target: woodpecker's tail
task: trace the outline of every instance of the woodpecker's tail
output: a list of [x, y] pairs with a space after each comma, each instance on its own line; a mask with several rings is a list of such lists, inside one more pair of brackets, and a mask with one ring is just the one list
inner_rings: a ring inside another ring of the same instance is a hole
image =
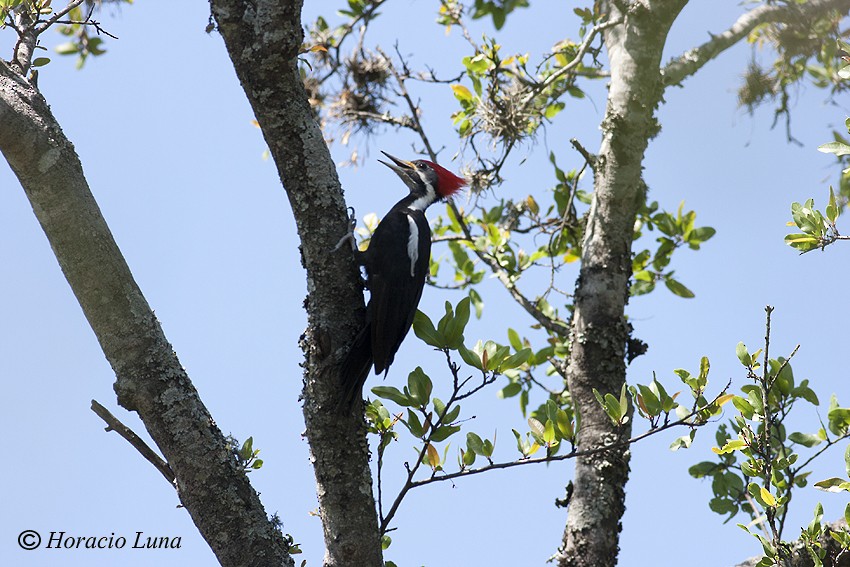
[[342, 394], [338, 408], [343, 411], [350, 409], [356, 399], [362, 396], [362, 390], [373, 362], [371, 344], [371, 327], [368, 323], [356, 336], [344, 361], [341, 368], [341, 382]]

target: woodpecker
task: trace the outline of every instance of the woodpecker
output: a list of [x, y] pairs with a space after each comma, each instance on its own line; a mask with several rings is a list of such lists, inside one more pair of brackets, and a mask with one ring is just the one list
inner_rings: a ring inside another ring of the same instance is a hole
[[408, 162], [382, 152], [390, 161], [378, 160], [397, 174], [409, 189], [409, 194], [395, 204], [379, 223], [365, 252], [359, 254], [358, 261], [365, 267], [367, 286], [370, 292], [365, 324], [356, 337], [342, 366], [343, 407], [350, 407], [356, 397], [360, 396], [370, 368], [374, 365], [375, 374], [387, 373], [396, 353], [410, 328], [421, 297], [430, 260], [431, 234], [425, 211], [431, 204], [450, 197], [468, 183], [439, 165], [427, 160]]

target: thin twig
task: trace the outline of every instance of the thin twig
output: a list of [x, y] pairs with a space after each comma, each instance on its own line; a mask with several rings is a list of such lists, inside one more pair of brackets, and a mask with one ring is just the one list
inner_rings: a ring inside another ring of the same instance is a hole
[[685, 417], [674, 422], [670, 422], [626, 440], [586, 450], [574, 450], [566, 454], [514, 461], [502, 463], [495, 463], [476, 469], [469, 469], [416, 481], [411, 484], [410, 489], [433, 483], [482, 473], [494, 470], [504, 469], [531, 464], [548, 463], [561, 461], [601, 453], [609, 450], [627, 446], [676, 426], [685, 425], [692, 427], [697, 427], [702, 424], [689, 423], [688, 421], [705, 408], [700, 408]]
[[[367, 27], [375, 12], [386, 0], [376, 0], [368, 5], [356, 18], [340, 27], [343, 31], [341, 35], [337, 38], [334, 48], [335, 54], [330, 71], [322, 77], [318, 79], [319, 84], [322, 84], [335, 74], [341, 66], [341, 53], [342, 45], [358, 23], [363, 22], [363, 28]], [[362, 48], [362, 43], [364, 39], [365, 29], [361, 31], [359, 43], [359, 47]]]
[[753, 523], [758, 524], [763, 533], [767, 536], [769, 535], [768, 529], [764, 522], [764, 515], [759, 513], [758, 509], [755, 502], [750, 494], [744, 490], [743, 494], [747, 502], [751, 508], [755, 517]]
[[91, 400], [91, 410], [107, 423], [106, 431], [114, 431], [126, 440], [149, 462], [161, 473], [172, 486], [175, 486], [176, 478], [170, 466], [136, 434], [119, 420], [104, 407], [95, 400]]
[[415, 463], [412, 467], [407, 463], [404, 463], [408, 473], [405, 483], [394, 500], [386, 516], [380, 515], [380, 534], [388, 532], [389, 524], [404, 498], [411, 488], [415, 486], [413, 478], [421, 465], [435, 433], [443, 424], [443, 419], [450, 411], [455, 403], [475, 393], [495, 380], [495, 373], [489, 377], [485, 372], [482, 384], [465, 393], [461, 394], [461, 390], [471, 377], [461, 381], [458, 374], [459, 366], [452, 361], [448, 349], [442, 349], [445, 355], [447, 363], [453, 377], [453, 388], [452, 395], [446, 403], [442, 415], [438, 415], [436, 422], [430, 425], [429, 434], [423, 439], [424, 443], [417, 456]]
[[591, 169], [595, 171], [597, 158], [594, 154], [590, 153], [575, 137], [570, 140], [571, 145], [580, 153], [590, 167]]
[[[765, 308], [766, 317], [765, 337], [763, 359], [763, 366], [761, 380], [762, 400], [765, 421], [762, 434], [761, 451], [764, 458], [764, 490], [769, 492], [771, 487], [773, 454], [770, 437], [772, 430], [775, 426], [774, 421], [775, 416], [770, 408], [769, 395], [773, 383], [769, 368], [769, 352], [771, 328], [771, 316], [774, 308], [768, 304]], [[774, 544], [778, 544], [781, 539], [776, 527], [775, 518], [775, 506], [766, 506], [765, 511], [773, 538]]]
[[[64, 8], [56, 12], [47, 20], [43, 22], [34, 29], [35, 34], [39, 35], [45, 31], [51, 26], [55, 24], [75, 8], [81, 5], [86, 0], [71, 0]], [[90, 12], [86, 22], [91, 16], [92, 12]], [[77, 24], [82, 22], [73, 22]], [[92, 5], [92, 10], [95, 8]]]
[[90, 19], [91, 13], [88, 18], [84, 21], [59, 20], [55, 23], [70, 25], [82, 25], [89, 26], [93, 27], [98, 35], [102, 34], [107, 36], [118, 41], [119, 37], [107, 31], [102, 27], [100, 22], [95, 20]]
[[550, 75], [544, 80], [533, 87], [520, 104], [520, 108], [526, 108], [533, 100], [537, 96], [547, 88], [553, 84], [560, 78], [574, 69], [583, 62], [584, 55], [586, 54], [597, 34], [608, 28], [622, 23], [623, 19], [619, 18], [597, 24], [587, 32], [584, 38], [578, 48], [575, 56], [571, 61]]

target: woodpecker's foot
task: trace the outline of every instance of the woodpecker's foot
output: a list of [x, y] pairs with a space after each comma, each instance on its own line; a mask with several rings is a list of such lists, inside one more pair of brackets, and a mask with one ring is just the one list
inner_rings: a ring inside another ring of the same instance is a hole
[[356, 239], [354, 235], [354, 231], [357, 223], [355, 211], [354, 207], [347, 207], [350, 212], [349, 219], [349, 230], [344, 236], [343, 235], [332, 250], [332, 252], [338, 251], [346, 241], [349, 241], [352, 251], [357, 252], [357, 248]]

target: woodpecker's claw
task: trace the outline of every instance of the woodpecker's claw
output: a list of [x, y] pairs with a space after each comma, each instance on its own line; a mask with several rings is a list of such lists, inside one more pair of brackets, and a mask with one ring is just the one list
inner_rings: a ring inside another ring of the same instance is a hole
[[343, 235], [332, 250], [332, 252], [338, 251], [346, 241], [350, 241], [352, 251], [357, 252], [357, 246], [354, 232], [357, 223], [355, 211], [354, 207], [347, 207], [350, 212], [349, 219], [349, 229], [347, 233]]

